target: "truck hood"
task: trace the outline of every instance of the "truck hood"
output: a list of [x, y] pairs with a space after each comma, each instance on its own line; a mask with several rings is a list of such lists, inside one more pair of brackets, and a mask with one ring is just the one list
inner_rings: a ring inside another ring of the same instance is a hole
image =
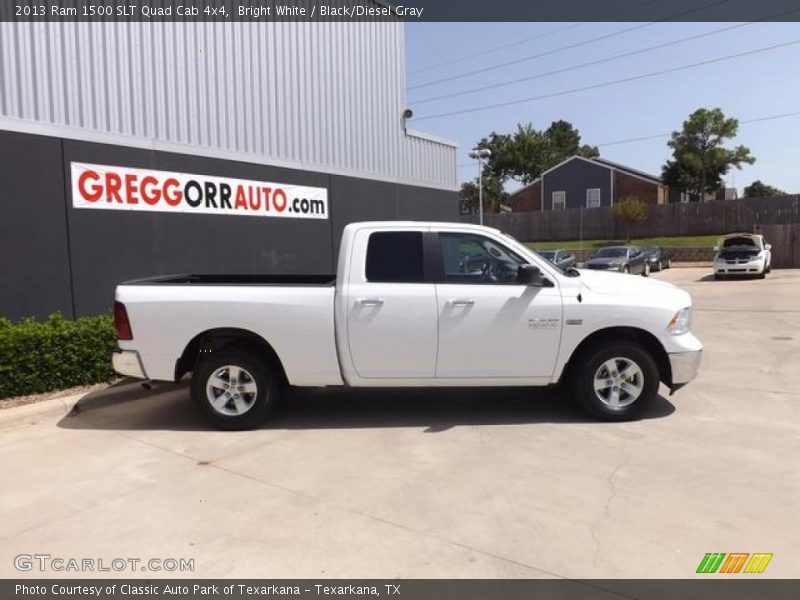
[[[690, 298], [688, 294], [673, 284], [659, 280], [624, 274], [584, 269], [579, 269], [581, 283], [595, 293], [628, 296], [651, 296], [656, 300], [663, 300], [665, 296], [675, 295], [675, 299], [683, 301]], [[688, 306], [691, 302], [689, 300], [684, 306]]]

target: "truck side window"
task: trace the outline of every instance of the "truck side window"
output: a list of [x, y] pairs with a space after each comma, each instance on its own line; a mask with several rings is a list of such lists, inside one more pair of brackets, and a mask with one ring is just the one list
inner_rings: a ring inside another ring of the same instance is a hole
[[526, 262], [522, 257], [491, 239], [480, 235], [464, 233], [439, 233], [439, 238], [444, 268], [444, 281], [455, 283], [507, 283], [515, 281], [517, 277], [518, 267]]
[[366, 260], [366, 281], [373, 282], [424, 283], [423, 240], [422, 232], [403, 231], [373, 232], [369, 238]]

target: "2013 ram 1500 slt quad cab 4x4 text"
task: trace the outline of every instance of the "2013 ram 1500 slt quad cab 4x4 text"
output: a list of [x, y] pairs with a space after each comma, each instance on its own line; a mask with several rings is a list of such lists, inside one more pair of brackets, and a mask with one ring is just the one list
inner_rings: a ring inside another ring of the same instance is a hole
[[128, 282], [116, 287], [115, 316], [120, 349], [112, 358], [119, 374], [146, 379], [176, 381], [191, 371], [191, 396], [216, 426], [227, 429], [253, 428], [264, 420], [288, 386], [414, 387], [503, 386], [545, 386], [565, 382], [582, 405], [596, 417], [613, 420], [631, 419], [656, 396], [660, 380], [675, 391], [697, 375], [702, 346], [690, 331], [692, 315], [690, 294], [668, 283], [620, 274], [572, 269], [562, 270], [511, 237], [491, 228], [462, 224], [398, 222], [350, 223], [343, 231], [336, 276], [189, 275], [160, 277]]

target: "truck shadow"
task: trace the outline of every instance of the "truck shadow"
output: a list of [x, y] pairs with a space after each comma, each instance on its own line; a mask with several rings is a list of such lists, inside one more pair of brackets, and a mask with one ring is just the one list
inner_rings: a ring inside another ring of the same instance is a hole
[[[551, 423], [561, 424], [597, 422], [577, 407], [565, 391], [556, 389], [514, 388], [444, 388], [419, 390], [411, 389], [295, 389], [290, 391], [285, 401], [261, 428], [265, 430], [419, 427], [431, 434], [459, 426], [502, 425]], [[124, 382], [115, 386], [88, 394], [79, 400], [71, 412], [58, 423], [59, 427], [70, 429], [207, 431], [212, 429], [190, 400], [187, 381], [176, 384], [158, 384], [149, 390], [134, 382]], [[656, 419], [668, 416], [675, 411], [674, 405], [660, 394], [643, 413], [640, 419]]]

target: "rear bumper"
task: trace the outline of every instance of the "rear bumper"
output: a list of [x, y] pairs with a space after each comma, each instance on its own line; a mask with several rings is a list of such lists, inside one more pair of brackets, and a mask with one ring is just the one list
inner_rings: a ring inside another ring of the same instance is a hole
[[702, 350], [697, 351], [676, 353], [668, 354], [671, 368], [672, 379], [670, 389], [673, 392], [682, 387], [694, 379], [698, 373], [702, 354]]
[[125, 376], [143, 379], [147, 379], [147, 377], [137, 351], [127, 351], [123, 350], [112, 353], [112, 364], [115, 371], [119, 374]]

